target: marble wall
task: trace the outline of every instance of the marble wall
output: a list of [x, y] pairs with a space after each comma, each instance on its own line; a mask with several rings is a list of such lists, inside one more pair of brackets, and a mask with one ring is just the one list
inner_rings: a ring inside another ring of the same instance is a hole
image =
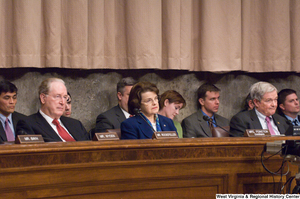
[[196, 91], [200, 85], [206, 81], [213, 83], [221, 89], [220, 107], [217, 113], [229, 119], [241, 109], [241, 104], [248, 92], [249, 87], [254, 83], [258, 81], [267, 81], [276, 86], [278, 90], [285, 88], [290, 88], [294, 89], [299, 93], [300, 74], [294, 73], [245, 73], [239, 71], [219, 74], [207, 72], [171, 71], [153, 70], [82, 70], [49, 68], [43, 69], [29, 68], [25, 69], [15, 68], [10, 69], [0, 69], [0, 78], [4, 78], [14, 83], [19, 89], [16, 111], [29, 115], [37, 112], [39, 107], [38, 92], [37, 92], [39, 84], [46, 78], [51, 77], [58, 77], [64, 80], [68, 89], [72, 96], [72, 117], [80, 120], [88, 131], [94, 127], [97, 115], [109, 109], [117, 104], [116, 89], [117, 82], [123, 77], [131, 76], [140, 81], [149, 81], [156, 84], [162, 94], [166, 90], [172, 89], [176, 90], [183, 95], [187, 102], [187, 106], [181, 110], [179, 115], [175, 119], [180, 121], [197, 110], [197, 98]]

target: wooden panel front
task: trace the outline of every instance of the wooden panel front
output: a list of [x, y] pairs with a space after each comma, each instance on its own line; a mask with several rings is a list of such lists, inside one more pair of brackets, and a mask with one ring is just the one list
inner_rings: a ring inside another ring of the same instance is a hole
[[[52, 143], [25, 145], [2, 145], [0, 151], [1, 198], [44, 198], [48, 197], [57, 198], [180, 198], [215, 198], [215, 193], [258, 193], [262, 192], [272, 193], [273, 189], [272, 176], [265, 171], [260, 162], [260, 155], [266, 142], [282, 139], [296, 139], [287, 137], [285, 138], [217, 138], [158, 140], [137, 140], [94, 142]], [[279, 155], [265, 163], [269, 169], [276, 171], [281, 164], [282, 159]], [[296, 166], [290, 165], [292, 176], [298, 171]], [[274, 178], [277, 183], [279, 178]], [[284, 176], [283, 181], [287, 180]]]

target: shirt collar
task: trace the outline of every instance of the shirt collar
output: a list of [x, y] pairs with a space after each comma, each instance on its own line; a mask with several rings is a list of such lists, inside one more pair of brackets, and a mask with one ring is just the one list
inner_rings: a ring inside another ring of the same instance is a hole
[[[259, 119], [260, 118], [262, 119], [265, 120], [267, 116], [266, 116], [260, 112], [255, 108], [255, 111]], [[271, 117], [273, 116], [268, 117], [270, 118], [270, 120], [274, 119]]]
[[292, 122], [295, 120], [299, 123], [298, 117], [295, 118], [295, 119], [287, 115], [285, 115], [286, 118]]
[[[6, 116], [4, 116], [4, 115], [0, 113], [0, 118], [3, 123], [6, 121]], [[11, 124], [12, 121], [12, 114], [8, 114], [10, 115], [7, 117], [9, 120]]]
[[215, 119], [214, 114], [212, 115], [214, 116], [210, 117], [205, 113], [202, 111], [202, 108], [201, 111], [204, 117], [205, 116], [206, 116], [214, 120]]
[[130, 115], [128, 112], [121, 108], [121, 105], [120, 108], [124, 114], [126, 119], [127, 119], [131, 116]]
[[[54, 119], [44, 113], [43, 112], [41, 109], [39, 111], [40, 113], [45, 119], [49, 124], [53, 124], [52, 123]], [[58, 120], [61, 125], [61, 122], [59, 118]]]

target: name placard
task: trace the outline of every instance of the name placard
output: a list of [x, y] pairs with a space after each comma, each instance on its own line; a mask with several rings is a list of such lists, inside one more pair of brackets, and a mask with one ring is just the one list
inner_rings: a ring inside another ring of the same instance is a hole
[[95, 136], [93, 137], [93, 141], [98, 141], [113, 140], [119, 140], [119, 138], [116, 132], [109, 132], [105, 133], [95, 133]]
[[153, 139], [171, 139], [178, 138], [178, 136], [176, 132], [174, 131], [162, 131], [160, 132], [154, 132], [152, 138]]
[[293, 136], [300, 136], [300, 126], [293, 126]]
[[266, 137], [271, 136], [271, 135], [268, 129], [246, 129], [245, 134], [244, 132], [244, 137]]
[[16, 138], [15, 143], [18, 144], [25, 144], [40, 143], [44, 143], [44, 139], [43, 139], [42, 135], [18, 135]]

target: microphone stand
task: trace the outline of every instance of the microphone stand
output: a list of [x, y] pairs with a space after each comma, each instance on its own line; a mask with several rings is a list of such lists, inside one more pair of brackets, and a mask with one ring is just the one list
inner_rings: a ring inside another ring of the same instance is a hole
[[211, 119], [209, 117], [204, 115], [203, 118], [204, 120], [210, 122], [214, 124], [218, 127], [220, 127], [220, 128], [228, 133], [229, 133], [230, 136], [230, 132], [229, 131], [225, 129], [221, 126], [214, 122], [213, 120], [209, 121]]
[[147, 121], [141, 114], [139, 109], [135, 108], [134, 111], [134, 113], [143, 119], [151, 129], [153, 132], [153, 133], [156, 132], [155, 130]]

